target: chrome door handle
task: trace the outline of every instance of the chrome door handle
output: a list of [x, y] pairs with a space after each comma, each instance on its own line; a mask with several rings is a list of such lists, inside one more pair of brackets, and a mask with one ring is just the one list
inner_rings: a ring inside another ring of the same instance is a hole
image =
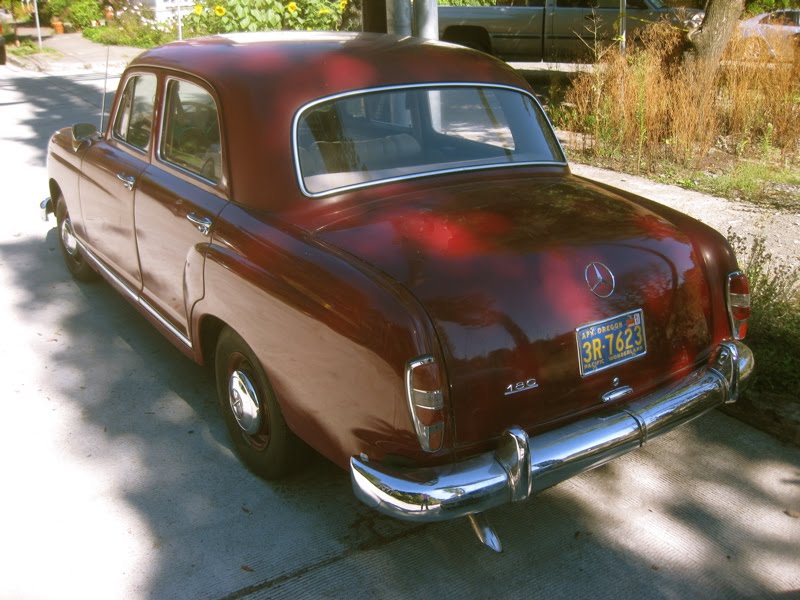
[[121, 181], [123, 185], [127, 190], [131, 191], [135, 185], [136, 179], [134, 176], [126, 175], [123, 173], [118, 173], [117, 178]]
[[192, 212], [192, 213], [187, 214], [186, 218], [195, 225], [200, 232], [204, 235], [208, 235], [213, 222], [210, 218], [203, 217], [199, 217], [196, 213]]

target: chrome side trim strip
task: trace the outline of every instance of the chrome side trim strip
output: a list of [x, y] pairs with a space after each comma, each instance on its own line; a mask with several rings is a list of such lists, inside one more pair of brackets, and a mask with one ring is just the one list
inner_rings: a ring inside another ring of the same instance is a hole
[[427, 468], [409, 469], [393, 468], [352, 456], [350, 468], [354, 494], [367, 505], [394, 518], [419, 522], [440, 521], [472, 515], [506, 503], [523, 500], [536, 493], [638, 448], [642, 444], [694, 419], [720, 404], [731, 400], [731, 391], [739, 388], [747, 382], [754, 366], [753, 353], [741, 342], [727, 341], [720, 344], [707, 364], [674, 383], [621, 406], [615, 407], [548, 432], [530, 437], [520, 428], [512, 427], [503, 432], [496, 450], [455, 463]]
[[185, 345], [189, 348], [192, 349], [192, 344], [188, 337], [187, 337], [166, 320], [162, 317], [160, 313], [143, 299], [140, 296], [137, 303], [141, 306], [150, 314], [155, 318], [167, 329]]
[[138, 302], [138, 294], [133, 290], [129, 286], [107, 267], [102, 262], [94, 253], [87, 249], [85, 245], [78, 239], [78, 244], [83, 255], [90, 260], [94, 266], [102, 272], [102, 274], [119, 286], [126, 295], [134, 301]]
[[151, 306], [126, 283], [122, 280], [114, 273], [79, 240], [78, 244], [83, 255], [105, 276], [117, 285], [132, 300], [143, 308], [150, 314], [166, 329], [186, 346], [191, 350], [192, 346], [191, 340], [188, 337], [178, 330], [169, 322], [155, 309]]

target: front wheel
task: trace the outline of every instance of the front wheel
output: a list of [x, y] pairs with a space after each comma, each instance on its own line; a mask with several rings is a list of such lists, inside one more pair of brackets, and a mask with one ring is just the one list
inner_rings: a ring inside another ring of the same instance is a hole
[[97, 274], [84, 257], [74, 231], [71, 219], [62, 196], [55, 199], [58, 236], [58, 243], [64, 262], [72, 276], [76, 279], [82, 281], [91, 281], [97, 279]]
[[216, 350], [215, 367], [219, 406], [236, 452], [248, 468], [265, 479], [276, 479], [287, 475], [295, 465], [301, 449], [300, 442], [288, 428], [265, 372], [255, 354], [238, 334], [230, 329], [224, 329], [220, 335]]

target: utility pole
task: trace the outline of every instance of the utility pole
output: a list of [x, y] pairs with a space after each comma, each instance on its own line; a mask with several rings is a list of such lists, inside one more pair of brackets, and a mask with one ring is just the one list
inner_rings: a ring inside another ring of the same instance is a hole
[[410, 0], [387, 0], [387, 33], [403, 36], [410, 36], [412, 33], [412, 13]]
[[403, 36], [413, 35], [426, 39], [439, 40], [438, 24], [438, 0], [413, 0], [413, 10], [411, 0], [363, 0], [362, 7], [362, 30], [366, 32], [387, 33]]
[[421, 38], [435, 40], [439, 40], [438, 13], [438, 4], [437, 0], [414, 0], [413, 4], [414, 22], [414, 35]]

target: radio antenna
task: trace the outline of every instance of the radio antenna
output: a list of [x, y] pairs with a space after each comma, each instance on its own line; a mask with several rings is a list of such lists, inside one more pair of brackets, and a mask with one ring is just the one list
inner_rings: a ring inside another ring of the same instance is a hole
[[110, 46], [106, 45], [107, 53], [105, 69], [104, 85], [103, 90], [101, 106], [100, 125], [99, 131], [102, 133], [104, 129], [104, 119], [107, 90], [108, 70], [109, 60]]

